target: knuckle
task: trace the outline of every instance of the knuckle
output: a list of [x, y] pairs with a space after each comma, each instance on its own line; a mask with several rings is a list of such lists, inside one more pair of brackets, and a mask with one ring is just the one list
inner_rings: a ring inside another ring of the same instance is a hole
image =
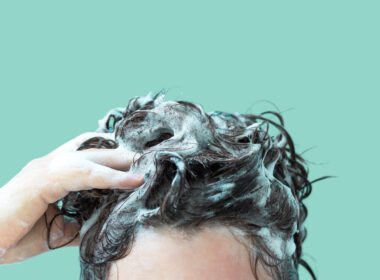
[[31, 160], [27, 163], [27, 165], [28, 167], [35, 168], [40, 166], [43, 160], [43, 158], [35, 158]]
[[89, 178], [93, 178], [95, 179], [99, 176], [96, 176], [92, 168], [83, 168], [82, 171], [82, 176]]
[[80, 161], [80, 163], [78, 162], [72, 167], [74, 167], [73, 170], [75, 173], [76, 171], [78, 175], [82, 177], [86, 177], [90, 178], [94, 176], [95, 173], [92, 166], [87, 162], [85, 161]]
[[87, 168], [83, 171], [82, 175], [88, 183], [92, 184], [95, 187], [99, 187], [104, 188], [104, 186], [106, 186], [110, 180], [108, 178], [112, 176], [108, 176], [101, 170], [93, 167], [91, 168]]
[[38, 159], [36, 158], [31, 160], [27, 163], [28, 168], [29, 167], [36, 167], [36, 166], [38, 163]]
[[99, 188], [105, 189], [108, 188], [110, 184], [108, 179], [103, 176], [97, 175], [95, 177], [94, 175], [91, 181], [94, 187]]
[[49, 170], [55, 173], [57, 173], [69, 175], [76, 175], [76, 171], [79, 169], [83, 169], [84, 164], [80, 157], [75, 156], [75, 154], [71, 152], [68, 152], [64, 153], [58, 154], [51, 158], [48, 164], [48, 166]]

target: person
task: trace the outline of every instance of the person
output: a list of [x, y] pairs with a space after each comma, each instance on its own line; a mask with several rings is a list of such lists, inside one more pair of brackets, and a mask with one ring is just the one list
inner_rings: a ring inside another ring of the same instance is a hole
[[[306, 237], [305, 220], [308, 212], [302, 201], [311, 193], [311, 183], [329, 176], [309, 181], [304, 159], [296, 152], [290, 134], [284, 129], [282, 116], [278, 112], [265, 112], [260, 115], [218, 112], [206, 113], [200, 105], [185, 101], [165, 101], [163, 92], [154, 95], [132, 98], [125, 109], [121, 107], [110, 110], [100, 122], [96, 133], [102, 133], [70, 145], [69, 156], [53, 157], [66, 149], [61, 148], [43, 160], [35, 161], [4, 188], [4, 200], [11, 201], [1, 223], [9, 223], [20, 232], [15, 238], [7, 237], [8, 244], [3, 245], [3, 257], [9, 261], [19, 258], [29, 257], [50, 249], [74, 245], [80, 245], [81, 279], [169, 279], [251, 279], [298, 279], [298, 266], [302, 265], [316, 278], [308, 264], [302, 259], [302, 243]], [[28, 230], [36, 219], [46, 233], [40, 243], [42, 249], [29, 249]], [[43, 205], [39, 211], [29, 206], [14, 207], [10, 205], [25, 205], [28, 198], [34, 196]], [[27, 195], [19, 186], [23, 180], [37, 187], [32, 191], [40, 195]], [[275, 137], [269, 134], [269, 124], [278, 129], [281, 133]], [[274, 114], [281, 124], [264, 117], [266, 113]], [[143, 174], [144, 178], [133, 178], [126, 174]], [[44, 175], [51, 180], [49, 187]], [[80, 176], [90, 176], [89, 181]], [[40, 215], [45, 212], [44, 219]]]

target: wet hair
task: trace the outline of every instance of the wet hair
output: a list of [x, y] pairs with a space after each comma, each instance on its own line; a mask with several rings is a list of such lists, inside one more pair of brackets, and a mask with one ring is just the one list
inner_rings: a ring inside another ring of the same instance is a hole
[[[298, 266], [303, 265], [316, 280], [314, 273], [302, 256], [302, 245], [306, 236], [305, 220], [307, 216], [307, 208], [302, 201], [311, 194], [312, 183], [331, 176], [325, 176], [309, 182], [306, 162], [295, 150], [293, 140], [285, 129], [282, 115], [278, 112], [267, 111], [257, 115], [214, 111], [207, 114], [200, 105], [185, 101], [165, 101], [165, 91], [154, 94], [150, 93], [146, 96], [131, 99], [126, 107], [111, 109], [99, 123], [97, 131], [113, 134], [114, 140], [98, 137], [91, 138], [80, 145], [79, 150], [94, 148], [114, 149], [123, 144], [127, 149], [143, 154], [131, 164], [131, 173], [144, 174], [145, 182], [136, 189], [88, 190], [70, 193], [56, 204], [61, 210], [61, 214], [76, 220], [82, 226], [80, 248], [81, 280], [107, 279], [111, 263], [128, 255], [138, 231], [143, 228], [168, 226], [186, 232], [195, 232], [204, 226], [219, 225], [234, 229], [246, 242], [251, 258], [252, 272], [256, 275], [257, 262], [262, 262], [274, 279], [298, 279]], [[270, 135], [268, 127], [275, 127], [279, 133], [275, 136]], [[274, 115], [277, 122], [263, 116], [268, 114]], [[50, 247], [48, 230], [48, 243]]]

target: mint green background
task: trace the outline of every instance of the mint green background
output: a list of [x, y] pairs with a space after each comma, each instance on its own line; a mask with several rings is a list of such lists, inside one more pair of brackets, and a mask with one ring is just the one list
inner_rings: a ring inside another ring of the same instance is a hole
[[[314, 269], [319, 279], [378, 279], [379, 243], [379, 184], [378, 179], [379, 101], [379, 7], [378, 1], [325, 1], [69, 1], [0, 1], [0, 117], [2, 121], [0, 144], [1, 165], [0, 185], [4, 185], [31, 159], [42, 156], [82, 132], [95, 130], [99, 119], [111, 108], [125, 106], [130, 98], [166, 88], [168, 99], [182, 99], [202, 104], [207, 111], [217, 110], [259, 113], [274, 107], [260, 100], [268, 100], [275, 103], [284, 113], [285, 125], [294, 139], [298, 152], [314, 147], [303, 155], [314, 164], [310, 164], [310, 180], [325, 175], [335, 175], [339, 177], [315, 183], [311, 197], [306, 201], [310, 213], [306, 224], [310, 234], [304, 244], [305, 257]], [[74, 248], [66, 248], [47, 253], [19, 264], [0, 267], [0, 279], [79, 279], [78, 251]], [[311, 279], [302, 268], [301, 279]]]

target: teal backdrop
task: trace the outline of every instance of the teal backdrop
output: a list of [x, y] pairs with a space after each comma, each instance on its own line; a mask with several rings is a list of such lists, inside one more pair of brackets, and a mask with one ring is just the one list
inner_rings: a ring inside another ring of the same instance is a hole
[[[274, 104], [283, 112], [285, 126], [293, 137], [298, 152], [305, 151], [304, 156], [309, 161], [310, 179], [332, 174], [338, 177], [315, 183], [311, 196], [305, 201], [310, 211], [307, 221], [308, 235], [304, 245], [304, 256], [320, 279], [380, 279], [378, 268], [380, 246], [379, 205], [380, 189], [378, 177], [379, 171], [379, 67], [380, 63], [379, 24], [379, 1], [322, 0], [318, 1], [177, 1], [0, 1], [0, 116], [2, 124], [0, 143], [0, 185], [6, 184], [27, 163], [34, 158], [43, 156], [70, 139], [84, 132], [96, 130], [98, 120], [111, 108], [125, 106], [131, 97], [146, 95], [149, 91], [167, 90], [167, 100], [186, 100], [201, 104], [208, 111], [216, 110], [259, 113], [265, 110], [275, 110]], [[0, 266], [0, 280], [21, 279], [57, 280], [78, 279], [80, 270], [78, 248], [66, 248], [49, 252], [18, 264]], [[311, 279], [304, 269], [300, 269], [301, 280]]]

